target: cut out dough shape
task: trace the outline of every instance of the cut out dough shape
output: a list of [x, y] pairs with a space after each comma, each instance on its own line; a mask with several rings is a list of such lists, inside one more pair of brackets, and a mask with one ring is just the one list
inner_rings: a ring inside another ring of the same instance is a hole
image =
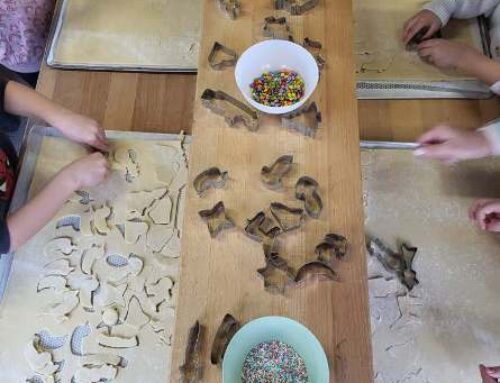
[[66, 285], [67, 281], [64, 276], [56, 275], [49, 275], [42, 278], [38, 283], [37, 287], [37, 291], [40, 292], [46, 290], [53, 290], [58, 293], [60, 293], [66, 290]]
[[119, 320], [119, 311], [116, 309], [118, 308], [110, 307], [106, 309], [105, 309], [102, 314], [102, 321], [105, 325], [109, 326], [113, 326], [117, 324]]
[[145, 314], [137, 297], [133, 296], [129, 301], [128, 310], [125, 320], [126, 324], [135, 328], [139, 330], [147, 324], [151, 319]]
[[161, 199], [155, 200], [153, 204], [149, 210], [149, 216], [155, 224], [161, 224], [165, 225], [170, 224], [173, 206], [172, 200], [168, 194]]
[[81, 366], [86, 367], [97, 367], [107, 365], [117, 366], [121, 364], [122, 360], [120, 356], [113, 354], [94, 354], [92, 355], [86, 355], [82, 357], [81, 362]]
[[176, 229], [174, 230], [174, 234], [172, 237], [168, 242], [163, 248], [160, 253], [162, 255], [169, 258], [178, 258], [180, 257], [181, 249], [181, 240], [179, 231]]
[[152, 191], [144, 191], [132, 193], [127, 194], [126, 199], [127, 206], [129, 211], [133, 213], [137, 213], [141, 215], [144, 215], [146, 209], [150, 207], [154, 200], [159, 199], [163, 197], [168, 190], [164, 188], [160, 188]]
[[174, 233], [174, 229], [164, 225], [154, 225], [153, 223], [150, 227], [146, 235], [146, 243], [149, 248], [154, 252], [160, 252], [167, 243], [173, 237]]
[[93, 218], [93, 210], [94, 209], [90, 208], [89, 209], [83, 212], [80, 216], [80, 231], [82, 235], [87, 236], [91, 236], [95, 234], [93, 230], [92, 231], [92, 226], [91, 222]]
[[94, 303], [101, 307], [105, 307], [114, 304], [125, 307], [125, 303], [123, 295], [128, 285], [124, 284], [119, 286], [114, 286], [108, 283], [101, 283], [99, 289], [94, 297]]
[[156, 306], [162, 302], [166, 302], [171, 305], [172, 301], [172, 290], [174, 286], [174, 283], [170, 277], [167, 276], [160, 279], [157, 283], [153, 284], [146, 284], [146, 292], [148, 296], [151, 303]]
[[75, 268], [71, 266], [70, 260], [68, 259], [62, 258], [64, 259], [59, 259], [51, 262], [44, 266], [44, 272], [48, 275], [55, 275], [66, 276], [71, 273], [75, 270]]
[[104, 206], [96, 210], [95, 209], [93, 220], [94, 227], [97, 232], [103, 235], [107, 234], [111, 231], [109, 224], [108, 225], [108, 220], [111, 214], [111, 210], [109, 206], [105, 205]]
[[75, 310], [78, 305], [80, 301], [78, 296], [80, 292], [76, 291], [66, 291], [61, 294], [60, 295], [59, 299], [48, 307], [46, 313], [51, 315], [55, 317], [60, 321], [67, 319], [71, 313]]
[[60, 258], [65, 256], [69, 256], [77, 248], [73, 244], [71, 238], [63, 237], [55, 238], [50, 241], [45, 245], [44, 250], [44, 256], [51, 258]]
[[100, 247], [91, 247], [91, 248], [85, 251], [82, 256], [81, 267], [83, 273], [88, 274], [92, 274], [92, 268], [95, 262], [103, 257], [105, 252], [104, 253], [104, 248]]
[[146, 233], [148, 229], [148, 224], [145, 222], [129, 221], [125, 223], [125, 241], [129, 244], [133, 244], [137, 243], [140, 237]]
[[172, 345], [172, 339], [175, 322], [175, 310], [172, 308], [165, 308], [162, 319], [150, 322], [151, 327], [155, 333], [159, 333], [162, 341], [166, 344], [170, 346]]
[[41, 350], [39, 343], [41, 339], [35, 335], [34, 339], [26, 346], [24, 351], [24, 355], [30, 367], [34, 373], [44, 375], [50, 375], [54, 374], [58, 370], [58, 366], [54, 364], [52, 359], [52, 355], [48, 352]]
[[28, 380], [27, 378], [26, 382], [29, 383], [55, 383], [55, 380], [53, 375], [47, 375], [43, 376], [41, 375], [37, 375]]
[[99, 286], [99, 282], [94, 276], [90, 276], [83, 274], [70, 274], [67, 279], [69, 285], [72, 290], [78, 290], [79, 292], [80, 304], [86, 309], [91, 309], [93, 305], [92, 302], [92, 296], [93, 292], [97, 290]]
[[99, 276], [99, 279], [114, 283], [119, 283], [123, 282], [130, 275], [138, 275], [142, 271], [143, 265], [143, 261], [138, 257], [134, 256], [130, 256], [127, 261], [128, 261], [127, 265], [123, 266], [113, 266], [108, 263], [106, 259], [102, 259], [96, 263], [94, 269], [95, 273]]
[[97, 368], [81, 368], [77, 370], [75, 374], [73, 379], [73, 383], [90, 383], [107, 382], [111, 381], [116, 378], [117, 372], [117, 368], [109, 365], [105, 365]]
[[132, 337], [128, 338], [124, 338], [115, 336], [108, 336], [102, 333], [98, 335], [98, 344], [104, 347], [115, 348], [132, 348], [138, 346], [138, 340], [137, 336]]

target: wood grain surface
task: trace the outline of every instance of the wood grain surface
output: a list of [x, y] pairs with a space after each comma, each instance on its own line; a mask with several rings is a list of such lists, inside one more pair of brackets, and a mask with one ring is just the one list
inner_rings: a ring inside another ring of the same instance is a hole
[[[263, 117], [259, 132], [253, 134], [242, 127], [230, 129], [221, 118], [201, 106], [200, 95], [206, 88], [219, 89], [241, 98], [237, 91], [232, 70], [214, 71], [208, 67], [207, 57], [215, 40], [241, 52], [260, 39], [264, 17], [272, 15], [271, 0], [257, 0], [244, 3], [241, 17], [234, 21], [224, 18], [212, 0], [206, 0], [194, 116], [190, 179], [211, 166], [218, 166], [229, 171], [230, 181], [224, 190], [211, 191], [201, 198], [197, 196], [190, 184], [187, 193], [182, 246], [182, 267], [175, 335], [172, 382], [179, 381], [178, 368], [183, 362], [189, 328], [198, 320], [208, 329], [202, 356], [206, 366], [203, 382], [221, 382], [220, 369], [209, 363], [209, 346], [224, 315], [229, 312], [242, 322], [269, 315], [284, 315], [302, 322], [319, 338], [328, 356], [331, 368], [331, 382], [372, 382], [372, 366], [365, 258], [357, 106], [355, 97], [352, 46], [352, 5], [350, 0], [335, 0], [321, 1], [319, 7], [303, 16], [291, 19], [292, 32], [297, 42], [306, 36], [323, 42], [328, 65], [322, 74], [319, 87], [314, 96], [323, 114], [322, 128], [314, 140], [281, 129], [279, 118]], [[289, 289], [286, 296], [272, 295], [265, 291], [256, 269], [265, 266], [262, 245], [247, 238], [242, 231], [245, 221], [274, 201], [300, 206], [293, 196], [293, 186], [300, 175], [310, 175], [319, 181], [325, 208], [319, 220], [307, 220], [305, 228], [282, 237], [282, 254], [295, 270], [304, 262], [314, 260], [314, 248], [327, 232], [344, 234], [349, 240], [350, 250], [347, 259], [338, 267], [341, 283], [315, 282]], [[262, 186], [259, 178], [260, 168], [284, 154], [294, 154], [295, 165], [281, 192], [269, 191]], [[223, 200], [238, 228], [221, 234], [217, 239], [211, 239], [206, 226], [198, 216], [198, 211], [212, 207], [219, 200]]]
[[[44, 65], [42, 67], [37, 90], [72, 110], [89, 115], [96, 119], [108, 129], [177, 133], [182, 130], [190, 132], [193, 119], [193, 105], [196, 86], [196, 74], [168, 74], [72, 71], [53, 70]], [[445, 122], [463, 129], [475, 129], [484, 123], [500, 116], [500, 103], [497, 97], [487, 100], [362, 100], [358, 101], [361, 139], [376, 140], [412, 141], [434, 125]]]
[[127, 130], [166, 133], [175, 133], [182, 131], [190, 133], [192, 124], [192, 116], [196, 76], [192, 74], [166, 74], [109, 72], [75, 71], [54, 70], [43, 64], [37, 86], [37, 90], [46, 96], [76, 112], [90, 116], [103, 125], [105, 129], [116, 130]]

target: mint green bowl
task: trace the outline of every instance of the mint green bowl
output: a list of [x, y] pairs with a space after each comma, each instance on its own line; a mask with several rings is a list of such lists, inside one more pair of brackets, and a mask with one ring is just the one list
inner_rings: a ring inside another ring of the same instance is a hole
[[327, 359], [324, 351], [320, 343], [313, 333], [300, 323], [285, 317], [269, 316], [271, 317], [263, 317], [252, 321], [243, 326], [235, 335], [230, 342], [224, 356], [222, 366], [223, 383], [241, 383], [241, 371], [246, 357], [252, 348], [261, 343], [274, 340], [279, 340], [293, 347], [304, 360], [306, 365], [309, 377], [309, 383], [329, 383], [329, 368]]

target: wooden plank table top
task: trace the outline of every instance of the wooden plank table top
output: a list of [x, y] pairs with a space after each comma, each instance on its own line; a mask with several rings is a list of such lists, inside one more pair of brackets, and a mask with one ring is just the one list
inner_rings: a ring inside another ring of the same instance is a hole
[[72, 110], [89, 116], [97, 120], [107, 130], [127, 130], [166, 133], [191, 132], [194, 95], [196, 80], [196, 74], [171, 74], [75, 71], [56, 70], [42, 65], [36, 89], [47, 97]]
[[[353, 68], [352, 5], [350, 0], [323, 0], [318, 7], [302, 16], [291, 19], [292, 34], [297, 42], [308, 36], [323, 43], [327, 67], [322, 73], [319, 86], [313, 97], [318, 103], [323, 115], [322, 127], [315, 140], [281, 129], [280, 119], [272, 117], [262, 118], [260, 130], [254, 134], [242, 127], [230, 129], [221, 118], [200, 105], [200, 95], [207, 88], [223, 90], [241, 99], [236, 87], [233, 70], [215, 71], [208, 66], [207, 57], [215, 40], [240, 52], [261, 39], [264, 17], [273, 15], [272, 2], [267, 0], [245, 1], [241, 16], [235, 21], [224, 18], [213, 0], [206, 0], [195, 104], [190, 166], [190, 181], [187, 192], [182, 245], [182, 264], [173, 356], [171, 382], [179, 381], [179, 366], [183, 363], [189, 329], [197, 320], [208, 329], [202, 359], [206, 364], [204, 382], [217, 382], [221, 380], [220, 369], [209, 362], [210, 344], [224, 315], [230, 313], [243, 323], [262, 316], [281, 315], [295, 319], [304, 324], [317, 336], [326, 352], [331, 365], [331, 382], [369, 383], [373, 379], [364, 241], [359, 139]], [[305, 227], [281, 238], [281, 253], [296, 271], [304, 262], [314, 260], [314, 248], [328, 232], [344, 234], [349, 240], [349, 256], [338, 268], [341, 283], [315, 282], [289, 289], [286, 296], [273, 295], [265, 291], [257, 270], [265, 265], [262, 245], [246, 237], [242, 230], [247, 220], [274, 201], [300, 206], [294, 195], [294, 184], [300, 175], [308, 175], [318, 180], [325, 206], [319, 220], [307, 220]], [[293, 154], [295, 166], [291, 174], [286, 177], [284, 191], [278, 192], [266, 190], [260, 183], [260, 169], [283, 154]], [[197, 214], [199, 210], [211, 208], [221, 199], [239, 229], [224, 232], [216, 239], [211, 239], [206, 226]], [[211, 191], [201, 198], [197, 196], [191, 185], [194, 176], [211, 166], [218, 166], [229, 171], [230, 182], [223, 190]]]

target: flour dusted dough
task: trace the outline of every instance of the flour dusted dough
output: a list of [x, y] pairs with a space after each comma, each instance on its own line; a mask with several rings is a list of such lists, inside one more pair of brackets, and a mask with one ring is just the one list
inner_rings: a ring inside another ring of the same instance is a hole
[[[182, 191], [187, 179], [185, 144], [165, 142], [169, 149], [175, 176], [168, 190], [164, 183], [158, 181], [155, 169], [165, 155], [158, 142], [120, 140], [111, 142], [112, 149], [132, 150], [141, 172], [130, 182], [126, 180], [126, 166], [112, 165], [113, 173], [108, 181], [100, 187], [78, 192], [42, 231], [15, 254], [9, 284], [0, 308], [0, 338], [9, 344], [9, 348], [0, 348], [0, 368], [3, 380], [11, 382], [36, 381], [68, 383], [106, 381], [129, 383], [141, 381], [164, 383], [169, 378], [180, 258], [179, 238], [183, 201]], [[43, 140], [30, 192], [32, 196], [60, 169], [73, 160], [85, 154], [85, 149], [60, 138], [47, 137]], [[55, 349], [45, 349], [37, 334], [51, 334], [63, 340], [63, 345]], [[88, 326], [78, 349], [78, 355], [73, 353], [71, 346], [77, 327]], [[80, 217], [79, 229], [70, 224], [65, 226], [56, 224], [74, 216]], [[158, 260], [167, 257], [159, 251], [168, 253], [168, 264], [163, 263]], [[63, 367], [59, 370], [59, 363], [64, 361]]]
[[[354, 0], [355, 22], [355, 51], [357, 62], [357, 80], [417, 80], [434, 81], [457, 80], [471, 80], [472, 78], [453, 71], [442, 71], [424, 62], [418, 57], [417, 53], [406, 50], [401, 40], [402, 30], [404, 22], [419, 11], [427, 1], [423, 0]], [[447, 27], [443, 30], [443, 38], [467, 43], [482, 50], [480, 41], [474, 36], [474, 26], [475, 20], [451, 20]]]
[[373, 340], [375, 383], [457, 383], [475, 383], [480, 381], [478, 364], [498, 365], [500, 361], [500, 311], [498, 303], [500, 291], [500, 242], [495, 235], [480, 232], [468, 221], [468, 209], [475, 198], [500, 196], [500, 189], [494, 185], [500, 171], [500, 161], [490, 159], [463, 163], [450, 167], [416, 159], [411, 151], [374, 150], [362, 152], [366, 224], [367, 234], [380, 238], [394, 249], [399, 241], [407, 241], [418, 249], [413, 265], [420, 283], [408, 295], [398, 280], [391, 278], [377, 260], [368, 256], [369, 285]]
[[67, 0], [62, 28], [54, 57], [55, 63], [99, 65], [117, 65], [139, 67], [185, 68], [193, 69], [197, 67], [200, 33], [202, 2], [198, 0]]

